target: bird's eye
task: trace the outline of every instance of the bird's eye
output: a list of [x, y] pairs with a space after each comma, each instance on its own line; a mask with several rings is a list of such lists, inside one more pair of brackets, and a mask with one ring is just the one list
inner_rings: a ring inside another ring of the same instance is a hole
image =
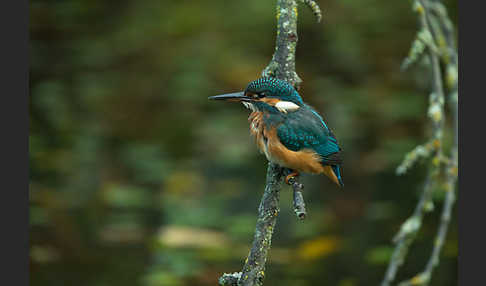
[[262, 92], [258, 94], [258, 97], [261, 98], [265, 97], [265, 93], [263, 92]]

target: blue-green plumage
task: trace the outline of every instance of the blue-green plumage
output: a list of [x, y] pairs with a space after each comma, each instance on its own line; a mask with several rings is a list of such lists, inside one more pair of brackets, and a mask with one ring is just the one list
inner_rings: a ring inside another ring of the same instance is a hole
[[340, 166], [342, 162], [342, 154], [336, 138], [323, 119], [312, 107], [304, 103], [298, 92], [294, 88], [293, 86], [282, 80], [274, 78], [264, 77], [249, 83], [247, 87], [243, 93], [226, 95], [211, 97], [213, 99], [228, 99], [241, 101], [255, 112], [263, 114], [262, 120], [264, 125], [268, 130], [276, 128], [278, 138], [282, 145], [289, 150], [296, 152], [304, 150], [311, 150], [318, 154], [320, 162], [323, 166], [330, 166], [338, 181], [341, 186], [343, 185], [341, 174]]
[[311, 149], [321, 156], [323, 165], [330, 165], [337, 177], [341, 185], [343, 185], [339, 166], [342, 162], [341, 151], [336, 138], [313, 108], [305, 104], [296, 111], [288, 114], [277, 128], [277, 135], [284, 146], [293, 151], [298, 151], [304, 149]]
[[264, 93], [269, 97], [274, 96], [278, 96], [280, 99], [292, 101], [303, 104], [303, 100], [293, 86], [282, 80], [276, 78], [268, 77], [263, 77], [249, 83], [245, 91], [249, 91], [253, 92]]

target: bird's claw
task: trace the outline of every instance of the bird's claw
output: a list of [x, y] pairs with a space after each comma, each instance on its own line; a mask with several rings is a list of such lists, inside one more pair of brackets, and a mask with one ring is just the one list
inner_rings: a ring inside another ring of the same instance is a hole
[[298, 183], [299, 187], [303, 187], [303, 185], [297, 182], [296, 183], [296, 179], [299, 175], [299, 173], [295, 172], [293, 172], [291, 173], [285, 177], [285, 180], [286, 184], [291, 185], [291, 186]]

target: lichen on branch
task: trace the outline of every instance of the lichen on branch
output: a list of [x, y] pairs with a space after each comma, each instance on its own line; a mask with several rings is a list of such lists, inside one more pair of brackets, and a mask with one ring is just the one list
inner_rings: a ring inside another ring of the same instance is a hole
[[[244, 286], [263, 285], [265, 274], [265, 268], [267, 259], [271, 246], [272, 237], [279, 211], [279, 202], [281, 185], [283, 176], [288, 170], [274, 163], [269, 162], [267, 173], [266, 185], [258, 210], [258, 215], [253, 242], [248, 256], [243, 267], [242, 272], [238, 272], [231, 274], [224, 274], [219, 280], [220, 285]], [[262, 71], [262, 76], [267, 77], [273, 77], [284, 80], [288, 82], [298, 89], [302, 81], [295, 71], [295, 55], [298, 38], [297, 33], [297, 29], [298, 5], [296, 0], [278, 0], [276, 9], [277, 15], [277, 28], [276, 47], [271, 60], [267, 67]], [[303, 219], [306, 215], [305, 206], [302, 194], [303, 186], [295, 179], [292, 185], [294, 189], [294, 206], [296, 214], [299, 218]], [[314, 1], [305, 0], [304, 3], [311, 8], [319, 22], [321, 18], [321, 13], [319, 7]]]
[[[423, 58], [428, 57], [431, 74], [432, 91], [429, 97], [428, 115], [432, 129], [432, 135], [428, 143], [418, 146], [406, 155], [404, 161], [397, 169], [397, 174], [403, 175], [420, 159], [429, 159], [429, 168], [427, 178], [419, 201], [413, 213], [402, 225], [394, 239], [395, 247], [381, 286], [388, 286], [393, 282], [399, 269], [405, 262], [409, 249], [421, 227], [425, 213], [433, 210], [432, 191], [434, 186], [446, 186], [441, 189], [446, 192], [439, 227], [434, 242], [433, 250], [425, 269], [413, 277], [398, 284], [399, 286], [416, 285], [428, 285], [431, 281], [433, 270], [439, 263], [439, 256], [446, 236], [455, 199], [457, 172], [458, 125], [457, 123], [458, 89], [457, 48], [455, 44], [453, 29], [445, 8], [440, 1], [424, 0], [414, 0], [413, 9], [418, 15], [420, 22], [420, 29], [409, 53], [402, 66], [404, 68], [408, 68]], [[448, 157], [444, 155], [443, 144], [443, 136], [445, 132], [445, 105], [446, 91], [452, 115], [453, 126], [451, 131], [454, 141]], [[439, 175], [445, 172], [445, 176]]]

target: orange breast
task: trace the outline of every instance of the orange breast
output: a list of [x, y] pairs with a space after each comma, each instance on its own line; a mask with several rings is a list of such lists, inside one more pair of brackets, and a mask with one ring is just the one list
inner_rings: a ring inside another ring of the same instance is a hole
[[265, 141], [263, 129], [263, 123], [262, 121], [263, 117], [263, 113], [261, 112], [256, 111], [251, 113], [248, 119], [250, 123], [250, 132], [253, 136], [259, 149], [262, 153], [265, 153], [266, 148], [265, 147]]
[[270, 128], [266, 128], [263, 123], [263, 113], [258, 111], [251, 113], [248, 119], [250, 123], [250, 131], [253, 136], [260, 151], [265, 154], [268, 160], [285, 167], [300, 171], [311, 173], [320, 173], [324, 172], [323, 167], [320, 163], [320, 156], [311, 150], [292, 151], [286, 148], [280, 141], [277, 135], [277, 131], [275, 127]]
[[317, 174], [324, 174], [337, 184], [339, 185], [338, 180], [331, 167], [322, 165], [320, 156], [314, 151], [310, 149], [305, 149], [298, 151], [292, 151], [285, 147], [280, 141], [277, 135], [277, 130], [275, 127], [271, 128], [266, 128], [263, 123], [263, 112], [252, 112], [249, 117], [250, 125], [250, 131], [253, 136], [260, 151], [265, 154], [268, 160], [278, 164], [281, 166], [302, 172]]
[[317, 174], [324, 172], [324, 166], [320, 162], [321, 160], [319, 155], [314, 151], [310, 149], [305, 149], [298, 151], [293, 151], [286, 148], [280, 141], [278, 137], [276, 128], [272, 128], [268, 129], [264, 129], [264, 135], [267, 139], [266, 148], [270, 158], [268, 159], [282, 166], [298, 171]]

